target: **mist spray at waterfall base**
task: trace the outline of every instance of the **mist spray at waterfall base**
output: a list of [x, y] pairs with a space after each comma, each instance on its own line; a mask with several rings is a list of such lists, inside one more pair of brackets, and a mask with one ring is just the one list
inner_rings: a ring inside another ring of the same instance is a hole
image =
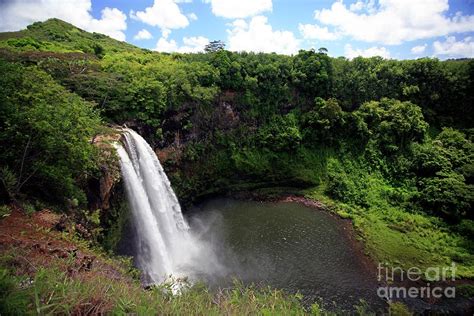
[[175, 293], [180, 293], [190, 284], [203, 280], [210, 289], [233, 287], [233, 279], [238, 279], [244, 284], [268, 285], [292, 293], [303, 294], [303, 302], [307, 307], [324, 297], [329, 302], [336, 302], [338, 308], [351, 310], [362, 298], [372, 306], [381, 306], [385, 304], [376, 294], [377, 281], [348, 238], [346, 228], [336, 217], [324, 212], [318, 212], [301, 204], [234, 200], [229, 198], [214, 198], [195, 205], [184, 217], [177, 199], [155, 153], [145, 140], [132, 130], [125, 129], [121, 144], [117, 144], [117, 152], [120, 157], [121, 167], [131, 213], [131, 219], [122, 236], [123, 247], [121, 253], [134, 256], [136, 266], [142, 270], [145, 284], [171, 283], [171, 290]]
[[179, 292], [179, 280], [186, 279], [191, 282], [213, 276], [225, 274], [224, 266], [219, 262], [212, 246], [200, 238], [198, 233], [193, 233], [182, 213], [180, 205], [167, 177], [154, 151], [142, 137], [131, 129], [123, 129], [122, 144], [115, 144], [119, 157], [128, 200], [132, 215], [132, 228], [134, 232], [134, 255], [136, 264], [143, 273], [144, 284], [158, 284], [169, 281], [175, 282], [174, 292]]

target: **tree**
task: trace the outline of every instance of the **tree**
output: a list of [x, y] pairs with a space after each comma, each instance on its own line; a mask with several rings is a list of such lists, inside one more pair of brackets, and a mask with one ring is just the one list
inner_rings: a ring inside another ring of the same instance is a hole
[[331, 145], [337, 142], [343, 133], [342, 132], [342, 128], [344, 124], [344, 120], [345, 114], [335, 99], [329, 99], [326, 101], [318, 97], [315, 100], [314, 109], [302, 115], [303, 130], [305, 137], [310, 139], [310, 141], [316, 141], [319, 143]]
[[465, 179], [462, 175], [454, 173], [449, 173], [445, 174], [439, 174], [439, 177], [422, 179], [420, 185], [420, 193], [418, 197], [419, 202], [425, 210], [457, 221], [464, 217], [472, 217], [472, 204], [474, 201], [474, 185], [469, 185], [465, 183]]
[[240, 63], [236, 59], [236, 54], [222, 49], [217, 51], [212, 55], [210, 63], [219, 71], [220, 82], [219, 83], [222, 89], [236, 90], [242, 87], [243, 83], [243, 78], [241, 74], [241, 67]]
[[402, 102], [398, 100], [384, 98], [379, 101], [373, 101], [364, 103], [360, 108], [353, 113], [359, 125], [358, 127], [359, 131], [364, 138], [374, 144], [385, 154], [390, 155], [405, 151], [411, 144], [412, 142], [421, 141], [425, 134], [428, 125], [425, 121], [420, 107], [408, 101]]
[[463, 133], [450, 128], [445, 128], [434, 140], [430, 140], [420, 145], [414, 146], [413, 151], [412, 171], [419, 177], [417, 183], [420, 194], [416, 198], [416, 203], [421, 205], [424, 209], [431, 212], [453, 220], [459, 220], [464, 217], [473, 217], [472, 208], [472, 204], [474, 201], [474, 186], [472, 182], [473, 177], [474, 145]]
[[220, 51], [225, 49], [225, 44], [223, 41], [219, 40], [216, 40], [212, 41], [208, 44], [205, 46], [204, 51], [207, 53], [212, 53]]
[[268, 124], [261, 128], [258, 135], [259, 143], [262, 147], [270, 148], [275, 151], [294, 151], [300, 144], [302, 138], [298, 126], [296, 116], [292, 113], [282, 116], [277, 115], [273, 116]]
[[307, 99], [312, 100], [317, 97], [327, 98], [329, 95], [332, 88], [332, 74], [333, 70], [331, 61], [329, 57], [326, 53], [317, 53], [313, 50], [300, 50], [293, 60], [293, 82], [298, 89], [305, 95]]
[[322, 47], [318, 49], [318, 53], [321, 54], [328, 54], [328, 49], [324, 47]]
[[0, 113], [3, 123], [0, 129], [0, 147], [9, 150], [1, 150], [0, 157], [1, 166], [0, 170], [1, 190], [9, 199], [14, 199], [21, 193], [28, 193], [57, 202], [65, 202], [64, 198], [75, 199], [84, 202], [85, 196], [78, 186], [78, 180], [96, 169], [95, 156], [95, 147], [89, 143], [100, 124], [100, 119], [92, 104], [71, 93], [55, 82], [51, 77], [35, 67], [23, 67], [0, 60]]

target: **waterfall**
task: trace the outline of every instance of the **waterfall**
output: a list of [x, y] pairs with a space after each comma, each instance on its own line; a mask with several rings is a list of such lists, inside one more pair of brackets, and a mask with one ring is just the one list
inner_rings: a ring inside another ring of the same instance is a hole
[[129, 204], [132, 214], [132, 221], [136, 234], [135, 262], [143, 272], [146, 283], [160, 283], [171, 277], [174, 278], [191, 277], [196, 265], [202, 264], [201, 259], [206, 259], [207, 263], [213, 255], [211, 250], [199, 240], [193, 236], [188, 225], [181, 211], [181, 207], [166, 175], [154, 151], [142, 137], [131, 129], [123, 129], [122, 144], [115, 144], [120, 159], [121, 167]]

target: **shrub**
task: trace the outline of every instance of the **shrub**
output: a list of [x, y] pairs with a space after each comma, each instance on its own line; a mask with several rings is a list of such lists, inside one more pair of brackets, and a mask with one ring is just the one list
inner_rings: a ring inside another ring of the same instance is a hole
[[421, 183], [421, 190], [418, 197], [419, 201], [425, 209], [434, 213], [453, 219], [459, 220], [460, 218], [469, 216], [468, 212], [474, 199], [474, 186], [466, 184], [462, 175], [450, 173], [437, 177], [424, 179]]

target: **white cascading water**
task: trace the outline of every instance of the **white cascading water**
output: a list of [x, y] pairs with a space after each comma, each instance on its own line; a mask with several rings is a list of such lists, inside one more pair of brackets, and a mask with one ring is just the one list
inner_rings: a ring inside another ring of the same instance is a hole
[[143, 272], [147, 283], [160, 283], [167, 280], [193, 276], [196, 272], [195, 266], [205, 264], [207, 268], [215, 271], [221, 268], [215, 259], [214, 252], [192, 235], [187, 223], [182, 214], [180, 205], [167, 177], [154, 151], [142, 137], [131, 129], [123, 129], [122, 145], [116, 144], [117, 152], [120, 158], [122, 175], [125, 183], [128, 200], [133, 216], [133, 223], [136, 233], [136, 263]]

